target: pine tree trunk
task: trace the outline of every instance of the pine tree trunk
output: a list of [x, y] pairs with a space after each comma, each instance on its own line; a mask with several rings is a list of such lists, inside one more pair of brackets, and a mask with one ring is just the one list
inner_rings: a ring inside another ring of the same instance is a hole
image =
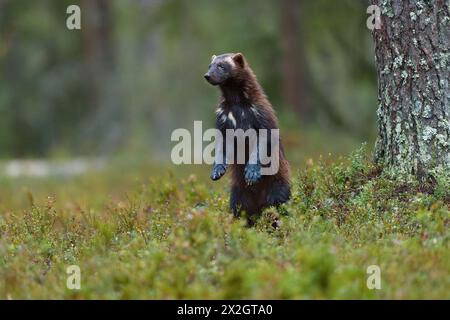
[[298, 114], [301, 120], [307, 121], [312, 115], [305, 87], [306, 83], [305, 79], [304, 52], [302, 47], [303, 37], [301, 26], [301, 18], [303, 11], [303, 1], [297, 0], [283, 0], [279, 2], [280, 18], [281, 65], [282, 87], [282, 95], [284, 102]]
[[373, 32], [375, 47], [378, 78], [378, 93], [379, 107], [377, 112], [378, 120], [378, 137], [375, 149], [375, 161], [396, 174], [412, 174], [419, 178], [425, 177], [437, 170], [450, 170], [450, 93], [449, 89], [450, 71], [450, 19], [449, 15], [450, 0], [419, 1], [415, 0], [372, 0], [371, 2], [381, 9], [381, 27]]

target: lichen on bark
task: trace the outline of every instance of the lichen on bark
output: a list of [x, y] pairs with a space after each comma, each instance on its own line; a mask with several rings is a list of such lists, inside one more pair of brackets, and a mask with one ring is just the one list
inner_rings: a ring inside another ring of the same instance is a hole
[[381, 28], [373, 31], [378, 79], [378, 134], [374, 157], [375, 161], [394, 174], [412, 174], [419, 178], [437, 171], [448, 171], [450, 167], [450, 92], [449, 88], [450, 72], [449, 48], [450, 44], [450, 0], [423, 1], [413, 0], [371, 0], [372, 4], [378, 5], [381, 10]]

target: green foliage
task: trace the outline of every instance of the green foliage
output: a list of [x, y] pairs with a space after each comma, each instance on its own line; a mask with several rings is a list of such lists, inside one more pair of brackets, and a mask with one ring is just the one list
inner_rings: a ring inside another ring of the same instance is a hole
[[[208, 181], [206, 169], [187, 174], [176, 169], [147, 178], [145, 172], [162, 172], [160, 168], [143, 167], [139, 171], [116, 167], [109, 171], [69, 181], [48, 180], [46, 184], [35, 185], [33, 181], [3, 182], [0, 187], [4, 196], [0, 219], [0, 298], [187, 298], [252, 298], [256, 299], [337, 298], [449, 298], [449, 199], [448, 177], [443, 177], [434, 185], [392, 180], [367, 161], [366, 151], [362, 148], [349, 157], [332, 163], [323, 158], [316, 163], [310, 161], [307, 167], [294, 175], [292, 200], [279, 210], [268, 208], [252, 228], [246, 227], [244, 219], [234, 219], [228, 209], [228, 193], [222, 188], [225, 182], [215, 183]], [[73, 264], [80, 266], [82, 278], [80, 291], [66, 289], [66, 267]], [[382, 290], [368, 290], [366, 268], [375, 264], [381, 267]], [[18, 192], [15, 184], [29, 186], [25, 194]]]

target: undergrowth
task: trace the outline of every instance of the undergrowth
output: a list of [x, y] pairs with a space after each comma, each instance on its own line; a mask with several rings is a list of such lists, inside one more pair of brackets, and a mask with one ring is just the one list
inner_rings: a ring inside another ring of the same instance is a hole
[[[71, 187], [69, 195], [64, 194], [64, 181], [51, 182], [56, 191], [44, 200], [34, 195], [34, 190], [12, 194], [10, 199], [2, 199], [0, 219], [0, 299], [41, 298], [87, 299], [91, 298], [226, 299], [252, 298], [259, 299], [335, 298], [392, 298], [396, 299], [425, 298], [450, 299], [449, 217], [450, 199], [450, 180], [448, 176], [439, 176], [435, 181], [422, 183], [390, 178], [366, 159], [363, 148], [350, 156], [331, 163], [319, 159], [294, 173], [292, 200], [279, 209], [268, 208], [252, 228], [246, 227], [244, 219], [234, 219], [228, 210], [228, 193], [223, 182], [215, 184], [192, 173], [184, 176], [166, 172], [143, 180], [129, 179], [125, 187], [118, 187], [125, 178], [110, 173], [77, 181]], [[66, 287], [66, 267], [77, 264], [81, 271], [81, 290], [71, 290]], [[378, 265], [381, 271], [381, 290], [370, 290], [367, 286], [367, 267]], [[23, 209], [13, 208], [15, 197], [27, 197], [28, 205]]]

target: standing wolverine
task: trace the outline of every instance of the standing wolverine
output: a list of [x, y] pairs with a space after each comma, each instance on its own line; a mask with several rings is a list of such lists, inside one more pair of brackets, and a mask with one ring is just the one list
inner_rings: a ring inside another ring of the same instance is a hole
[[[257, 132], [261, 129], [266, 129], [269, 133], [271, 129], [278, 129], [277, 119], [274, 111], [263, 90], [250, 67], [241, 53], [213, 56], [208, 71], [204, 76], [210, 84], [219, 86], [222, 94], [217, 111], [216, 127], [225, 137], [227, 129], [240, 129], [244, 130], [253, 129]], [[219, 180], [225, 173], [230, 163], [232, 171], [232, 184], [230, 200], [230, 207], [236, 217], [241, 211], [245, 211], [248, 217], [259, 214], [265, 207], [277, 206], [288, 201], [290, 197], [289, 164], [285, 158], [283, 148], [278, 140], [279, 164], [279, 170], [274, 175], [261, 175], [262, 164], [261, 163], [259, 145], [257, 145], [255, 150], [249, 150], [245, 147], [245, 164], [237, 164], [236, 155], [233, 155], [235, 161], [230, 161], [230, 157], [227, 153], [226, 142], [216, 147], [216, 152], [223, 152], [223, 161], [215, 161], [211, 175], [211, 180]], [[265, 144], [266, 151], [271, 152], [271, 139], [269, 138]], [[249, 159], [253, 151], [257, 152], [256, 161], [252, 163]], [[246, 146], [250, 145], [246, 140]]]

